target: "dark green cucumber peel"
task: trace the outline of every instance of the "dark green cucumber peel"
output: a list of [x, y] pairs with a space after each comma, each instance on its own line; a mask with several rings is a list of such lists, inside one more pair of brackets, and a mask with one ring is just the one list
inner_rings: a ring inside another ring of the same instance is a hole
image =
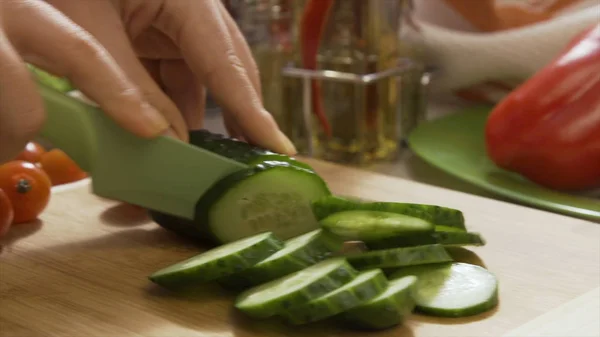
[[348, 325], [356, 329], [365, 330], [384, 330], [402, 324], [415, 308], [415, 303], [411, 295], [411, 291], [417, 281], [416, 276], [405, 276], [394, 280], [390, 280], [387, 288], [383, 293], [372, 299], [358, 306], [340, 314], [336, 319], [344, 325]]
[[321, 228], [293, 238], [285, 242], [284, 248], [255, 265], [243, 271], [218, 280], [220, 284], [229, 289], [239, 290], [247, 288], [271, 281], [301, 270], [333, 256], [342, 244], [341, 240], [337, 240], [326, 233]]
[[313, 202], [312, 207], [316, 217], [320, 220], [334, 213], [351, 210], [365, 210], [389, 212], [408, 215], [429, 221], [436, 225], [454, 227], [465, 230], [465, 221], [463, 213], [459, 210], [435, 205], [409, 203], [391, 202], [372, 202], [355, 200], [338, 196], [327, 196]]
[[300, 306], [340, 287], [354, 279], [359, 273], [343, 258], [338, 257], [325, 260], [299, 271], [249, 289], [243, 292], [236, 298], [235, 307], [250, 317], [262, 319], [278, 315], [292, 307]]
[[311, 166], [286, 155], [276, 153], [224, 135], [211, 132], [207, 130], [194, 130], [189, 132], [190, 143], [194, 145], [220, 155], [251, 166], [262, 164], [266, 162], [286, 162], [292, 165], [313, 171]]
[[407, 237], [415, 235], [433, 233], [435, 227], [431, 222], [418, 218], [402, 214], [379, 211], [351, 210], [333, 213], [322, 219], [319, 222], [323, 228], [340, 237], [349, 240], [358, 240], [366, 243], [375, 242], [386, 238], [399, 236], [403, 237]]
[[287, 323], [295, 325], [305, 324], [322, 320], [331, 317], [358, 306], [365, 302], [374, 298], [383, 292], [388, 287], [388, 280], [381, 270], [375, 269], [361, 273], [355, 278], [341, 287], [322, 296], [312, 300], [306, 304], [290, 308], [281, 314]]
[[156, 271], [148, 278], [153, 282], [167, 288], [181, 288], [201, 283], [210, 282], [215, 280], [244, 270], [258, 263], [283, 248], [284, 243], [277, 238], [272, 233], [268, 232], [248, 237], [238, 241], [223, 245], [209, 250], [185, 260]]
[[214, 184], [198, 201], [196, 207], [196, 223], [206, 225], [214, 241], [220, 243], [227, 243], [259, 232], [270, 231], [280, 238], [286, 240], [319, 228], [319, 225], [310, 208], [311, 201], [331, 193], [325, 181], [316, 173], [283, 162], [262, 164], [232, 173]]
[[355, 268], [362, 270], [376, 268], [395, 268], [416, 265], [436, 263], [447, 262], [452, 261], [452, 259], [445, 249], [443, 245], [436, 244], [428, 245], [378, 250], [363, 253], [347, 255], [346, 258]]
[[425, 233], [420, 233], [412, 235], [398, 236], [392, 236], [366, 243], [369, 249], [377, 250], [395, 248], [416, 246], [432, 244], [441, 244], [445, 246], [482, 246], [486, 244], [484, 237], [479, 233], [473, 232], [469, 232], [448, 227], [440, 226], [435, 226], [435, 232]]
[[417, 277], [417, 282], [411, 292], [416, 304], [416, 311], [428, 315], [443, 317], [463, 317], [476, 315], [491, 310], [499, 304], [498, 295], [498, 281], [495, 275], [480, 266], [458, 262], [453, 262], [402, 268], [392, 274], [391, 279], [413, 275]]
[[209, 244], [207, 245], [214, 246], [214, 242], [207, 239], [211, 237], [206, 231], [204, 226], [198, 226], [193, 221], [186, 219], [155, 211], [149, 209], [148, 213], [153, 222], [154, 222], [164, 229], [188, 240], [190, 240], [195, 243]]
[[482, 246], [486, 244], [485, 240], [481, 234], [473, 232], [458, 232], [453, 231], [449, 232], [436, 232], [432, 234], [434, 236], [437, 243], [447, 246]]

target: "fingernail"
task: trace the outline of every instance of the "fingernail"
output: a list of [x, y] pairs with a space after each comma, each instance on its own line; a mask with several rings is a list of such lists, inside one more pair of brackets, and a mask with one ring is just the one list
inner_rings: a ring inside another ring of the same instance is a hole
[[278, 130], [278, 135], [279, 141], [282, 145], [284, 149], [284, 153], [288, 155], [292, 156], [297, 154], [297, 150], [296, 148], [291, 141], [283, 132], [279, 131]]
[[148, 103], [143, 103], [141, 110], [144, 121], [144, 126], [149, 133], [156, 134], [166, 130], [170, 125], [161, 113]]

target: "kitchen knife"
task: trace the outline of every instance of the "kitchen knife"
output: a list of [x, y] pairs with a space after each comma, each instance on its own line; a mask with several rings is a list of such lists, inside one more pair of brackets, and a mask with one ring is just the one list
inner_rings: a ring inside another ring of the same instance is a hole
[[163, 136], [152, 139], [143, 139], [132, 134], [118, 125], [107, 115], [98, 108], [80, 101], [39, 82], [39, 92], [43, 98], [48, 117], [41, 132], [41, 136], [66, 153], [91, 176], [93, 193], [99, 196], [126, 202], [157, 211], [188, 219], [194, 219], [196, 201], [217, 181], [229, 174], [247, 167], [247, 165], [169, 137]]

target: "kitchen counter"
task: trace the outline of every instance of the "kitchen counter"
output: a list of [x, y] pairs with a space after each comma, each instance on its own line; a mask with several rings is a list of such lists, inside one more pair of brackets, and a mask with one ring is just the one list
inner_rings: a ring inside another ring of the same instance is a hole
[[307, 160], [328, 183], [334, 193], [385, 201], [400, 200], [441, 205], [463, 210], [469, 230], [482, 233], [488, 242], [485, 246], [466, 250], [461, 260], [483, 265], [498, 277], [500, 304], [494, 310], [478, 316], [454, 319], [412, 315], [404, 325], [376, 334], [352, 331], [324, 323], [290, 328], [275, 321], [254, 321], [235, 311], [232, 306], [234, 295], [213, 284], [208, 284], [193, 296], [177, 296], [160, 289], [147, 280], [147, 276], [156, 270], [199, 253], [203, 249], [165, 231], [149, 220], [142, 210], [91, 195], [87, 184], [57, 191], [39, 221], [14, 227], [8, 236], [0, 240], [0, 337], [72, 336], [101, 337], [111, 336], [130, 337], [200, 336], [205, 337], [350, 337], [354, 336], [481, 337], [600, 336], [598, 320], [600, 316], [600, 226], [590, 222], [411, 181], [312, 160]]

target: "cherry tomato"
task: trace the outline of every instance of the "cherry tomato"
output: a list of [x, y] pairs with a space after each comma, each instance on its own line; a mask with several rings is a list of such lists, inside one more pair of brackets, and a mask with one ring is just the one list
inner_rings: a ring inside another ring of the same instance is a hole
[[64, 151], [57, 149], [53, 149], [41, 155], [40, 165], [43, 170], [47, 173], [50, 178], [53, 185], [59, 185], [74, 182], [85, 178], [88, 176]]
[[33, 163], [38, 163], [42, 155], [46, 152], [45, 148], [39, 144], [35, 142], [28, 142], [25, 147], [14, 160], [21, 160]]
[[48, 176], [42, 169], [38, 168], [35, 164], [20, 160], [9, 162], [0, 166], [0, 190], [2, 188], [12, 203], [14, 214], [13, 224], [27, 222], [34, 220], [47, 206], [50, 198], [51, 186], [51, 182]]
[[4, 236], [8, 231], [13, 221], [14, 215], [12, 204], [5, 192], [0, 188], [0, 237]]

